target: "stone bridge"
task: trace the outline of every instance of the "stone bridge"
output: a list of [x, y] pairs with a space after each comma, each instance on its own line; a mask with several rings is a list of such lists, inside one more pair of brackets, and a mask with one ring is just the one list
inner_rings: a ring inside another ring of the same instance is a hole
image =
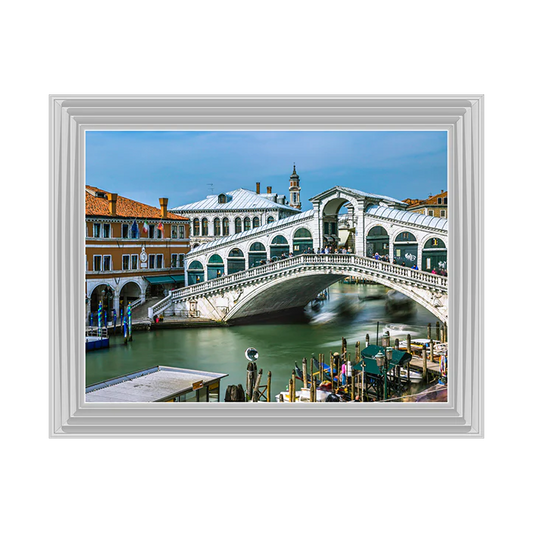
[[255, 315], [303, 307], [331, 284], [348, 276], [356, 276], [380, 283], [408, 296], [426, 308], [445, 324], [448, 320], [448, 279], [442, 276], [353, 254], [302, 254], [294, 257], [255, 267], [195, 284], [173, 291], [149, 310], [149, 318], [163, 313], [203, 317], [221, 321], [230, 322]]
[[[443, 322], [447, 323], [447, 278], [430, 272], [447, 270], [448, 222], [445, 218], [433, 217], [407, 210], [407, 204], [387, 196], [372, 194], [341, 186], [336, 186], [310, 199], [313, 209], [242, 232], [222, 237], [193, 249], [186, 257], [186, 287], [173, 292], [148, 311], [151, 317], [162, 312], [187, 316], [199, 316], [227, 322], [260, 314], [303, 307], [331, 284], [348, 276], [357, 276], [380, 283], [405, 294], [428, 309]], [[310, 250], [328, 247], [350, 252], [335, 254], [308, 254]], [[376, 253], [384, 260], [372, 260]]]

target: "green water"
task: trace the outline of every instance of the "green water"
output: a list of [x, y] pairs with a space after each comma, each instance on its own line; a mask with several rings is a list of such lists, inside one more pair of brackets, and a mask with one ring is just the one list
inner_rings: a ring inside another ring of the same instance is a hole
[[272, 371], [272, 399], [281, 390], [285, 390], [296, 360], [301, 369], [302, 358], [324, 353], [328, 361], [330, 352], [340, 351], [342, 336], [348, 340], [348, 351], [354, 356], [355, 341], [360, 341], [364, 348], [365, 334], [369, 333], [371, 343], [375, 343], [377, 322], [380, 322], [380, 335], [386, 330], [390, 331], [392, 345], [395, 338], [405, 339], [409, 332], [413, 338], [426, 337], [428, 321], [435, 325], [436, 317], [419, 305], [414, 303], [414, 314], [398, 319], [386, 312], [384, 296], [389, 289], [380, 285], [351, 285], [339, 283], [329, 288], [329, 298], [317, 313], [310, 312], [308, 323], [284, 323], [281, 316], [279, 323], [217, 327], [157, 330], [146, 332], [134, 332], [133, 342], [124, 345], [121, 335], [110, 338], [110, 348], [87, 353], [86, 359], [86, 384], [90, 385], [117, 376], [159, 365], [225, 373], [230, 375], [221, 381], [221, 400], [228, 385], [241, 383], [245, 387], [247, 361], [244, 356], [245, 349], [252, 346], [259, 351], [258, 367], [263, 369], [263, 385], [268, 371]]

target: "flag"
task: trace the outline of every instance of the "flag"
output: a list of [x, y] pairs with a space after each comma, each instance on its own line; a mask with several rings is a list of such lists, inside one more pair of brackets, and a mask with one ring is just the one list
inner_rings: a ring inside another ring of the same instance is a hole
[[157, 225], [157, 229], [161, 231], [162, 237], [164, 233], [164, 230], [162, 222], [159, 222], [158, 227]]
[[148, 233], [149, 227], [147, 222], [145, 219], [143, 227], [143, 231], [144, 233]]
[[131, 232], [132, 236], [132, 238], [137, 238], [138, 236], [139, 229], [137, 224], [135, 219], [134, 222], [132, 226]]

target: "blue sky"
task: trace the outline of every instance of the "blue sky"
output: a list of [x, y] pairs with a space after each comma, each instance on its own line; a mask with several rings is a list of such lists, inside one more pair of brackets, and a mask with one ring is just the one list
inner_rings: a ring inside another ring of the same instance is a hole
[[255, 191], [256, 182], [261, 182], [261, 192], [266, 192], [266, 186], [272, 186], [275, 193], [288, 195], [289, 178], [294, 164], [300, 177], [302, 209], [311, 209], [309, 198], [336, 185], [340, 185], [396, 198], [424, 198], [447, 189], [447, 132], [304, 131], [181, 132], [173, 131], [143, 132], [91, 131], [86, 133], [86, 183], [150, 205], [158, 206], [160, 197], [169, 197], [169, 208], [204, 199], [207, 195], [243, 188]]

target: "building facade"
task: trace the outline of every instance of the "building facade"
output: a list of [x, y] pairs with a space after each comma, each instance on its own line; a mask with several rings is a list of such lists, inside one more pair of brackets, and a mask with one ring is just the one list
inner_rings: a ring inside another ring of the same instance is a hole
[[267, 187], [267, 193], [260, 193], [260, 183], [256, 183], [256, 192], [241, 188], [236, 190], [208, 196], [203, 200], [170, 209], [170, 212], [190, 219], [191, 229], [190, 236], [192, 249], [214, 240], [237, 234], [268, 224], [281, 220], [299, 213], [298, 209], [287, 204], [286, 197], [272, 192], [272, 187]]
[[129, 303], [142, 304], [148, 296], [160, 296], [166, 291], [184, 286], [184, 269], [185, 255], [190, 251], [189, 220], [182, 216], [167, 212], [168, 199], [160, 198], [160, 209], [90, 186], [86, 186], [86, 311], [88, 321], [91, 313], [96, 313], [100, 301], [110, 321], [113, 308], [119, 317]]
[[429, 196], [426, 200], [412, 199], [403, 200], [407, 205], [407, 210], [410, 211], [438, 218], [448, 218], [448, 202], [447, 191], [441, 190], [440, 194]]

